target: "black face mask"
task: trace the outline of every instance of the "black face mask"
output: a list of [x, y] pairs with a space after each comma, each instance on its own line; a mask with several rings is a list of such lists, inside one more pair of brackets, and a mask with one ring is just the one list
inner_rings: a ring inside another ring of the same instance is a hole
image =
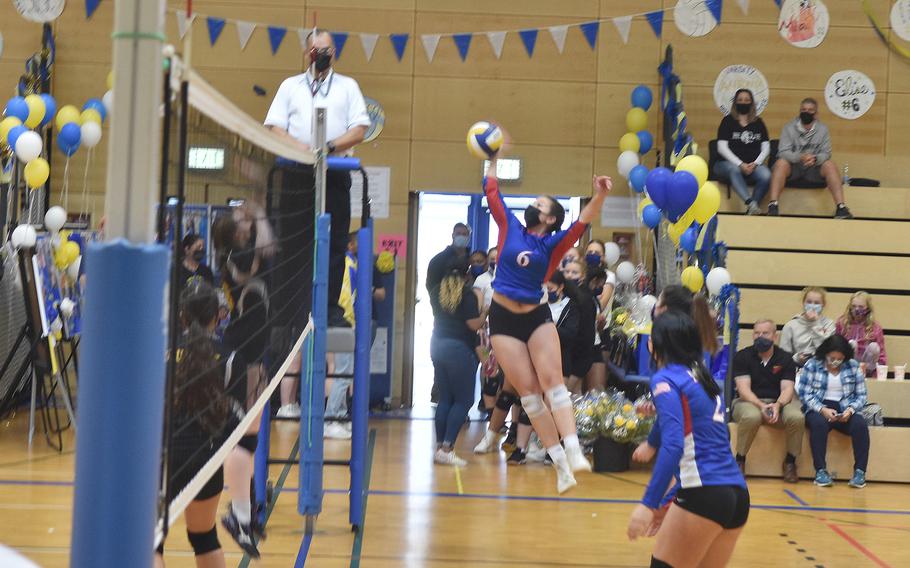
[[758, 353], [762, 353], [766, 352], [774, 346], [773, 340], [765, 337], [760, 337], [755, 339], [753, 343], [755, 349]]
[[799, 116], [800, 120], [803, 125], [808, 125], [813, 122], [815, 117], [814, 113], [805, 112], [801, 112]]
[[198, 250], [193, 253], [192, 258], [197, 262], [201, 262], [204, 260], [205, 256], [205, 252], [202, 250]]
[[526, 209], [524, 215], [526, 226], [529, 229], [538, 225], [541, 223], [540, 217], [541, 211], [533, 205], [529, 205]]
[[332, 54], [326, 49], [321, 50], [317, 50], [312, 57], [316, 71], [321, 73], [329, 69], [332, 64]]
[[736, 103], [736, 110], [738, 114], [743, 115], [748, 114], [751, 109], [751, 104], [747, 103]]

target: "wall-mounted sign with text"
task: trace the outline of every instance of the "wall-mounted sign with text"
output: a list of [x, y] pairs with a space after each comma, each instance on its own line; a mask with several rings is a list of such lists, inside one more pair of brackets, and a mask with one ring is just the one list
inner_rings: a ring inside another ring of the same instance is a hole
[[749, 65], [740, 64], [728, 66], [719, 73], [714, 86], [714, 97], [715, 103], [722, 114], [726, 115], [730, 113], [735, 93], [739, 89], [748, 89], [752, 92], [756, 108], [756, 113], [760, 115], [768, 104], [769, 96], [769, 88], [767, 80], [757, 68]]
[[832, 113], [841, 118], [853, 120], [859, 118], [867, 112], [874, 102], [876, 93], [874, 84], [869, 77], [860, 71], [852, 70], [843, 70], [835, 73], [829, 78], [825, 90], [825, 100]]

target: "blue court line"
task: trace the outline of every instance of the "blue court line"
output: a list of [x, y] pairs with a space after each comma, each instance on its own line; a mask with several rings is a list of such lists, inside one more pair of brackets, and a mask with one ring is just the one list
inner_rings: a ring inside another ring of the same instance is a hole
[[313, 537], [313, 533], [308, 532], [304, 534], [304, 538], [302, 539], [300, 548], [295, 563], [295, 568], [303, 568], [308, 554]]
[[802, 499], [790, 490], [785, 488], [784, 493], [786, 494], [792, 499], [798, 503], [803, 506], [809, 506], [809, 503], [808, 503]]

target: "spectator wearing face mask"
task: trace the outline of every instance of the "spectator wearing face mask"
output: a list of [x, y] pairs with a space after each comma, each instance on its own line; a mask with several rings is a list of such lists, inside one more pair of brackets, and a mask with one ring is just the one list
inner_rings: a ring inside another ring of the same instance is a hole
[[560, 271], [564, 270], [567, 264], [571, 262], [579, 262], [582, 256], [580, 250], [576, 247], [572, 247], [564, 254], [561, 260], [560, 265]]
[[484, 273], [480, 274], [474, 279], [473, 288], [478, 290], [482, 293], [484, 300], [484, 307], [489, 307], [492, 301], [492, 295], [493, 293], [492, 284], [495, 274], [495, 270], [498, 257], [498, 248], [493, 246], [486, 255], [487, 270]]
[[864, 291], [858, 291], [852, 295], [844, 314], [838, 319], [835, 332], [846, 337], [855, 351], [855, 358], [866, 366], [866, 374], [871, 374], [878, 364], [887, 365], [883, 328], [875, 319], [871, 295]]
[[835, 333], [835, 322], [822, 314], [824, 308], [826, 304], [826, 289], [819, 287], [805, 287], [802, 292], [802, 301], [803, 311], [785, 324], [781, 334], [780, 345], [782, 349], [793, 354], [794, 361], [800, 368], [812, 357], [819, 346], [825, 339]]
[[[757, 215], [761, 213], [759, 204], [768, 190], [771, 178], [771, 170], [763, 164], [770, 154], [770, 142], [768, 132], [763, 121], [757, 115], [752, 92], [747, 89], [740, 89], [736, 92], [730, 112], [720, 123], [717, 135], [717, 151], [723, 159], [716, 162], [714, 170], [720, 180], [730, 183], [737, 194], [745, 203], [748, 215]], [[748, 183], [754, 184], [754, 188], [750, 193]]]
[[432, 258], [428, 266], [425, 284], [428, 291], [432, 293], [433, 290], [439, 286], [446, 272], [446, 268], [457, 260], [462, 260], [467, 261], [471, 239], [471, 228], [464, 223], [459, 222], [454, 225], [452, 235], [452, 244]]
[[487, 264], [487, 255], [481, 250], [475, 250], [469, 257], [470, 266], [469, 267], [469, 274], [472, 282], [476, 280], [478, 277], [487, 272], [488, 267]]
[[609, 313], [612, 307], [613, 294], [617, 281], [615, 273], [608, 269], [606, 265], [605, 258], [606, 251], [604, 242], [600, 240], [595, 239], [590, 241], [586, 249], [584, 260], [589, 267], [599, 267], [603, 269], [605, 274], [605, 280], [601, 290], [596, 296], [600, 305], [600, 311], [605, 314]]
[[194, 277], [199, 277], [210, 286], [214, 286], [214, 276], [210, 268], [203, 263], [205, 256], [205, 242], [200, 235], [193, 233], [185, 236], [182, 242], [183, 248], [183, 259], [179, 268], [180, 272], [179, 281], [181, 286], [185, 286], [190, 279]]

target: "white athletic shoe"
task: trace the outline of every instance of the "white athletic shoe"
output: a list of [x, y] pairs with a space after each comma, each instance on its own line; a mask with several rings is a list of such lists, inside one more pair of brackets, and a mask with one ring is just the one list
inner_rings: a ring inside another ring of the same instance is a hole
[[543, 463], [547, 457], [547, 453], [545, 449], [538, 447], [534, 445], [530, 445], [526, 453], [526, 459], [528, 462], [539, 463]]
[[574, 476], [570, 470], [561, 468], [554, 463], [554, 468], [557, 474], [557, 489], [559, 494], [564, 493], [578, 484]]
[[488, 429], [484, 431], [484, 435], [480, 442], [476, 445], [473, 451], [476, 454], [482, 454], [496, 452], [499, 448], [501, 438], [502, 440], [502, 435]]
[[283, 406], [279, 408], [278, 412], [276, 413], [276, 417], [281, 418], [299, 418], [301, 413], [299, 404], [292, 403]]
[[440, 448], [435, 452], [434, 459], [434, 463], [442, 465], [450, 465], [460, 467], [464, 467], [468, 464], [464, 459], [460, 458], [455, 454], [454, 450], [447, 452]]
[[324, 431], [324, 438], [330, 439], [347, 440], [352, 439], [352, 433], [339, 423], [335, 422], [330, 422], [325, 424]]
[[590, 463], [584, 455], [582, 450], [578, 448], [571, 450], [567, 448], [566, 451], [569, 467], [573, 473], [584, 472], [591, 472], [592, 468]]

